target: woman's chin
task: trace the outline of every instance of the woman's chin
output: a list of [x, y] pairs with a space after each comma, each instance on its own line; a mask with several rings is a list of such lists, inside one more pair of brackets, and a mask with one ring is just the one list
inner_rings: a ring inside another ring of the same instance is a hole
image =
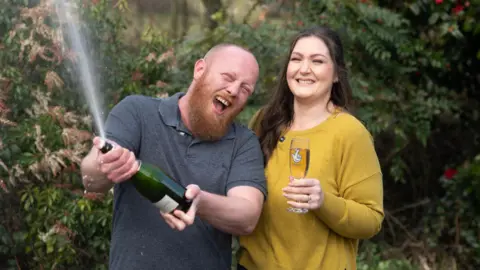
[[317, 92], [296, 92], [292, 94], [294, 94], [294, 97], [297, 102], [304, 103], [315, 103], [317, 102], [322, 103], [324, 100], [328, 95], [328, 93], [327, 93], [324, 95], [321, 94]]

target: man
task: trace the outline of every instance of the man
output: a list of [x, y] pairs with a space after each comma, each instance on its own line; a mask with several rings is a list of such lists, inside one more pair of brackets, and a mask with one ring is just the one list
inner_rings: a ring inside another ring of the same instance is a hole
[[[222, 44], [211, 49], [204, 57], [195, 63], [192, 82], [186, 94], [178, 93], [169, 98], [161, 99], [135, 95], [126, 97], [111, 110], [106, 122], [106, 137], [117, 146], [104, 155], [98, 150], [99, 138], [94, 138], [94, 146], [82, 162], [83, 183], [87, 191], [106, 192], [114, 185], [114, 210], [109, 269], [115, 270], [124, 269], [231, 269], [231, 235], [249, 234], [256, 226], [266, 194], [262, 152], [256, 136], [245, 127], [235, 124], [233, 120], [246, 104], [248, 97], [253, 93], [259, 73], [258, 63], [252, 53], [240, 47], [229, 44]], [[192, 206], [186, 214], [177, 210], [172, 214], [163, 214], [136, 191], [129, 179], [138, 169], [137, 159], [156, 165], [188, 188], [186, 197], [193, 200]]]

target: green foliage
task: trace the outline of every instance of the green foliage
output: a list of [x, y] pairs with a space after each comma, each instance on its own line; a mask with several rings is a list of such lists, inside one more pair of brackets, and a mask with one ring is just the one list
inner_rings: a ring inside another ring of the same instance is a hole
[[74, 190], [62, 189], [57, 187], [41, 187], [28, 186], [21, 192], [21, 199], [25, 222], [28, 224], [28, 230], [23, 235], [23, 241], [15, 244], [24, 246], [27, 255], [31, 255], [36, 264], [28, 266], [35, 269], [39, 264], [48, 269], [58, 268], [65, 269], [80, 269], [80, 267], [91, 269], [107, 269], [106, 265], [108, 261], [110, 232], [112, 199], [110, 195], [104, 200], [97, 195], [93, 194], [82, 196], [82, 190]]
[[[437, 116], [457, 109], [456, 103], [453, 101], [454, 95], [447, 89], [430, 80], [427, 74], [420, 73], [425, 69], [436, 69], [442, 66], [443, 60], [441, 54], [424, 47], [424, 42], [414, 35], [409, 21], [399, 14], [387, 9], [366, 3], [349, 1], [338, 3], [338, 1], [324, 1], [320, 2], [309, 2], [301, 12], [299, 18], [307, 18], [305, 24], [326, 24], [339, 30], [342, 34], [345, 47], [346, 56], [350, 71], [354, 96], [358, 102], [356, 112], [359, 117], [375, 135], [388, 134], [396, 138], [389, 151], [384, 155], [393, 157], [410, 143], [418, 141], [425, 147], [432, 130], [432, 124]], [[389, 175], [396, 180], [405, 181], [404, 171], [405, 163], [402, 159], [393, 158], [384, 162], [390, 167]]]
[[375, 244], [367, 241], [368, 242], [363, 243], [361, 251], [357, 258], [357, 269], [360, 270], [420, 270], [420, 268], [416, 266], [411, 262], [404, 258], [390, 259], [383, 255], [388, 249], [387, 247]]
[[456, 258], [461, 269], [478, 269], [480, 266], [480, 241], [479, 237], [480, 227], [480, 210], [477, 205], [480, 205], [480, 154], [473, 161], [465, 163], [456, 173], [457, 169], [448, 169], [445, 175], [441, 177], [440, 181], [445, 190], [445, 194], [434, 202], [435, 207], [432, 207], [427, 213], [423, 220], [426, 234], [432, 236], [428, 238], [429, 247], [436, 248], [444, 246], [447, 251]]
[[[91, 121], [85, 101], [79, 90], [81, 84], [74, 68], [76, 59], [61, 35], [53, 8], [46, 1], [30, 3], [28, 7], [23, 6], [24, 1], [12, 1], [0, 6], [0, 28], [3, 36], [0, 42], [0, 173], [0, 262], [1, 269], [37, 268], [60, 269], [107, 269], [111, 215], [111, 195], [103, 200], [96, 200], [94, 195], [88, 194], [84, 196], [78, 186], [81, 182], [77, 166], [90, 147]], [[80, 25], [83, 31], [89, 33], [89, 41], [103, 45], [89, 51], [98, 62], [103, 64], [115, 59], [111, 69], [103, 69], [98, 65], [94, 67], [104, 78], [100, 84], [104, 86], [106, 98], [122, 82], [113, 74], [122, 74], [125, 65], [121, 62], [120, 43], [114, 42], [122, 27], [119, 14], [108, 12], [110, 2], [104, 1], [94, 6], [90, 5], [79, 11], [91, 24]], [[65, 189], [65, 186], [73, 186], [72, 190]]]

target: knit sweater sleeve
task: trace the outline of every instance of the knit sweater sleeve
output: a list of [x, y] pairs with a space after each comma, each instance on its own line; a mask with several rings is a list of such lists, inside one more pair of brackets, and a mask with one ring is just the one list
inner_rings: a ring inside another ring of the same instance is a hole
[[348, 238], [361, 239], [366, 239], [372, 237], [379, 232], [384, 218], [383, 205], [383, 192], [382, 173], [371, 135], [362, 125], [349, 125], [350, 127], [339, 135], [336, 143], [337, 147], [334, 155], [337, 181], [339, 192], [338, 196], [332, 193], [324, 192], [324, 201], [322, 205], [316, 212], [317, 216], [338, 234]]

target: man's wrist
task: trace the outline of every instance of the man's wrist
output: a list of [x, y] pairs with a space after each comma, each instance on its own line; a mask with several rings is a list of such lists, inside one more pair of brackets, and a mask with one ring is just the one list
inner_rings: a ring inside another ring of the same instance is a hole
[[107, 187], [108, 184], [107, 183], [108, 179], [104, 178], [95, 178], [88, 175], [84, 175], [83, 178], [83, 182], [85, 189], [84, 193], [91, 192], [102, 192], [99, 190], [102, 190]]
[[203, 211], [204, 207], [205, 209], [205, 204], [207, 203], [208, 197], [208, 192], [201, 190], [200, 190], [199, 194], [198, 194], [196, 199], [198, 199], [197, 210], [196, 209], [197, 215], [201, 215], [200, 216], [204, 214]]
[[88, 175], [84, 175], [83, 177], [83, 181], [85, 189], [85, 192], [90, 192], [93, 184], [94, 184], [95, 181], [94, 181], [93, 177], [92, 177]]

